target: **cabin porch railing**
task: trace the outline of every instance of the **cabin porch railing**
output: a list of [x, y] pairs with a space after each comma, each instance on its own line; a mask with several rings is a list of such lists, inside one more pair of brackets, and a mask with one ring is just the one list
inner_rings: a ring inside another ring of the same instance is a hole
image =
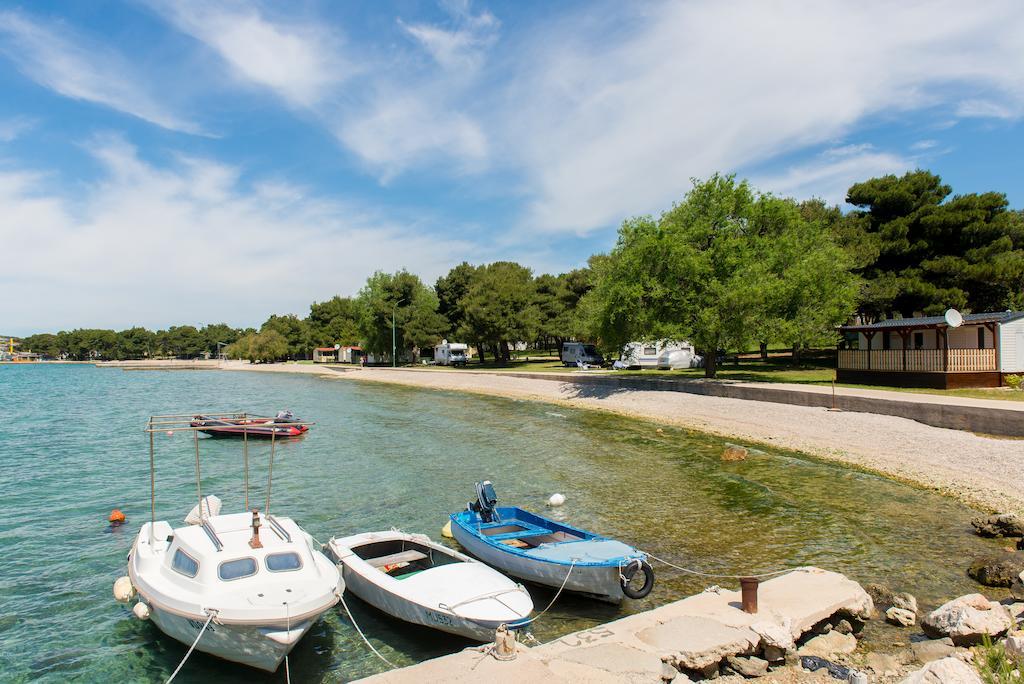
[[838, 350], [837, 367], [842, 370], [863, 370], [901, 372], [974, 372], [997, 371], [995, 348], [977, 349], [967, 349], [953, 348], [942, 349]]

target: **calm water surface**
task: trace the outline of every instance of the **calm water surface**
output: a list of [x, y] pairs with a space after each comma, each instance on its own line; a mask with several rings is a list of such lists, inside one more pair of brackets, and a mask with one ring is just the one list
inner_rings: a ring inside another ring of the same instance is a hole
[[[564, 492], [568, 503], [556, 514], [690, 567], [731, 574], [813, 564], [913, 592], [926, 607], [977, 587], [963, 574], [966, 558], [995, 546], [968, 533], [972, 510], [926, 491], [784, 452], [758, 452], [745, 462], [721, 463], [721, 439], [625, 419], [542, 404], [288, 375], [194, 371], [135, 372], [79, 366], [0, 366], [0, 390], [4, 411], [0, 435], [0, 675], [4, 681], [155, 681], [167, 678], [186, 650], [113, 600], [110, 586], [125, 570], [125, 558], [139, 525], [149, 517], [148, 449], [142, 426], [149, 415], [207, 410], [273, 412], [284, 407], [317, 424], [303, 441], [278, 446], [272, 509], [294, 518], [318, 539], [395, 526], [437, 537], [448, 513], [465, 507], [477, 479], [493, 479], [503, 502], [541, 510], [551, 492]], [[294, 682], [342, 682], [383, 670], [340, 609], [329, 612], [291, 654], [291, 675]], [[564, 596], [533, 631], [541, 641], [679, 598], [713, 583], [657, 565], [658, 583], [649, 598], [617, 608]], [[353, 599], [350, 603], [360, 626], [390, 660], [403, 665], [454, 651], [468, 644], [440, 634], [392, 621]], [[177, 525], [195, 502], [191, 436], [158, 436], [157, 517]], [[203, 491], [224, 498], [226, 512], [242, 510], [241, 450], [238, 441], [205, 439], [203, 443]], [[284, 671], [267, 675], [195, 653], [176, 681], [284, 682]], [[252, 497], [264, 496], [268, 445], [251, 445]], [[105, 518], [115, 506], [126, 512], [130, 524], [110, 533]], [[545, 606], [553, 594], [531, 587], [536, 605]]]

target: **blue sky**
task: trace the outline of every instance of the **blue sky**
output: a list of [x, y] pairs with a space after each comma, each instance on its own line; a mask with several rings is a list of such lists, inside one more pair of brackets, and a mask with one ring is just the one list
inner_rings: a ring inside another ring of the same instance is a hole
[[936, 171], [959, 192], [998, 190], [1023, 207], [1024, 7], [1020, 3], [748, 1], [497, 3], [459, 1], [371, 3], [304, 2], [286, 3], [107, 1], [84, 3], [40, 2], [0, 4], [0, 332], [15, 334], [88, 326], [119, 328], [219, 321], [256, 326], [272, 312], [306, 314], [310, 301], [355, 293], [373, 270], [407, 268], [430, 282], [458, 262], [515, 259], [543, 273], [582, 266], [590, 254], [611, 248], [617, 224], [630, 215], [661, 212], [685, 194], [691, 178], [732, 171], [775, 193], [841, 202], [850, 182], [920, 167]]

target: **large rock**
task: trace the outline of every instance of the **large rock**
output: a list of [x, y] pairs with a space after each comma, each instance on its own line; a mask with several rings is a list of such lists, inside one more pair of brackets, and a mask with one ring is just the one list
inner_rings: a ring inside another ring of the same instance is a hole
[[1024, 552], [1003, 552], [998, 554], [981, 557], [974, 560], [969, 567], [967, 572], [970, 577], [985, 586], [1000, 587], [1011, 587], [1019, 578], [1024, 571]]
[[999, 603], [990, 601], [981, 594], [970, 594], [950, 601], [928, 614], [921, 623], [924, 632], [933, 637], [950, 637], [956, 645], [972, 645], [981, 642], [983, 635], [987, 634], [993, 637], [1001, 635], [1013, 626], [1013, 621], [1008, 609]]
[[981, 679], [976, 671], [972, 667], [955, 657], [947, 657], [928, 663], [925, 667], [910, 674], [907, 678], [903, 680], [902, 684], [981, 684]]
[[892, 624], [903, 627], [910, 627], [914, 625], [916, 621], [916, 614], [908, 610], [893, 606], [886, 611], [885, 615], [886, 621]]
[[1004, 649], [1007, 656], [1020, 666], [1024, 666], [1024, 631], [1018, 631], [1007, 636], [1004, 642]]
[[763, 676], [768, 673], [769, 664], [768, 661], [752, 656], [747, 657], [729, 656], [726, 661], [730, 669], [743, 676], [749, 678], [755, 678]]
[[892, 596], [892, 606], [912, 613], [916, 616], [918, 609], [917, 599], [912, 595], [906, 592], [900, 592]]
[[956, 653], [956, 648], [950, 638], [946, 637], [945, 638], [924, 640], [911, 643], [911, 648], [915, 661], [922, 664], [926, 664], [933, 661], [950, 656]]
[[1024, 537], [1024, 517], [1011, 513], [977, 518], [971, 523], [978, 535], [988, 537]]
[[823, 658], [828, 658], [837, 654], [849, 654], [856, 650], [858, 641], [853, 635], [842, 634], [837, 631], [831, 631], [825, 634], [812, 638], [800, 647], [797, 652], [799, 656], [817, 656]]
[[721, 456], [721, 461], [742, 461], [746, 459], [749, 451], [744, 447], [733, 444], [727, 444]]
[[883, 612], [894, 604], [894, 600], [895, 592], [885, 585], [876, 583], [870, 583], [863, 586], [864, 590], [868, 593], [872, 600], [874, 607]]

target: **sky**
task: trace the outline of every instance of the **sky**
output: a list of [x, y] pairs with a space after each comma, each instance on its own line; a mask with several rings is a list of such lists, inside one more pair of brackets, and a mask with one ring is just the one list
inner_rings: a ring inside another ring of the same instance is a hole
[[285, 3], [186, 1], [3, 2], [0, 11], [0, 333], [18, 335], [80, 327], [128, 328], [217, 322], [256, 327], [272, 313], [307, 314], [310, 302], [355, 294], [373, 271], [406, 268], [431, 283], [456, 263], [514, 259], [541, 273], [580, 268], [591, 254], [608, 251], [624, 218], [662, 212], [683, 198], [694, 178], [733, 172], [766, 192], [842, 203], [850, 183], [922, 167], [936, 172], [959, 193], [994, 190], [1006, 193], [1013, 208], [1024, 207], [1024, 6], [1019, 0], [905, 2], [800, 0], [587, 1], [491, 3], [457, 0], [354, 3], [308, 0]]

